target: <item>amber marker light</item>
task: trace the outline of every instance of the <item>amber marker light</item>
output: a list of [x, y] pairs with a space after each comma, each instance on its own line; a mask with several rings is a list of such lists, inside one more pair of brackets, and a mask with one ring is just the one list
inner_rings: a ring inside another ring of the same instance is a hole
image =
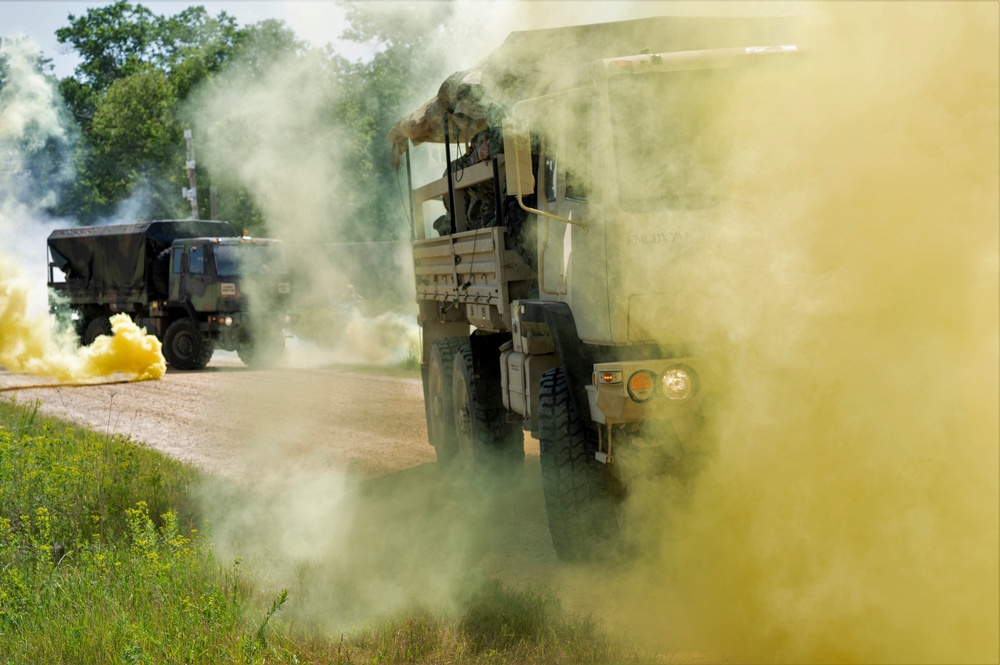
[[641, 370], [631, 375], [628, 382], [628, 391], [629, 395], [634, 401], [642, 403], [648, 401], [654, 393], [655, 385], [655, 377], [652, 372], [645, 370]]
[[601, 371], [595, 373], [596, 383], [604, 385], [620, 384], [622, 379], [621, 371]]

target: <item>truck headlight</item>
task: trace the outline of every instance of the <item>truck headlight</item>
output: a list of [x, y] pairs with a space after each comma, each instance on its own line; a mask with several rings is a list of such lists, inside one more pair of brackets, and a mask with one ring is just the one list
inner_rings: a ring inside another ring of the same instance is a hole
[[660, 376], [660, 392], [670, 402], [676, 404], [682, 403], [690, 399], [697, 392], [697, 376], [692, 368], [684, 365], [675, 365], [666, 369]]

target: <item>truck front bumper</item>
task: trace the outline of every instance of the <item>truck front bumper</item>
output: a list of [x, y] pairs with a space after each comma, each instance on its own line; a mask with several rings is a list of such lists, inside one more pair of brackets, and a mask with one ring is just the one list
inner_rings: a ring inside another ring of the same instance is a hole
[[712, 443], [705, 431], [703, 386], [698, 360], [691, 358], [673, 358], [595, 364], [591, 385], [587, 389], [591, 419], [602, 426], [598, 428], [600, 441], [596, 459], [607, 464], [614, 463], [622, 479], [671, 473], [686, 474], [700, 454], [711, 451]]

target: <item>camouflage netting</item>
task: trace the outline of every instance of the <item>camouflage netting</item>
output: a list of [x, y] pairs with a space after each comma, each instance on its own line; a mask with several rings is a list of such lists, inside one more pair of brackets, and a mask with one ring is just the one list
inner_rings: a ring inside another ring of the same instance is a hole
[[117, 300], [141, 302], [150, 285], [145, 282], [151, 272], [148, 268], [150, 263], [177, 238], [196, 237], [233, 237], [239, 235], [227, 221], [154, 221], [120, 225], [81, 227], [54, 231], [49, 235], [48, 244], [53, 264], [66, 275], [67, 282], [76, 290], [84, 290], [91, 293], [108, 295], [113, 294]]

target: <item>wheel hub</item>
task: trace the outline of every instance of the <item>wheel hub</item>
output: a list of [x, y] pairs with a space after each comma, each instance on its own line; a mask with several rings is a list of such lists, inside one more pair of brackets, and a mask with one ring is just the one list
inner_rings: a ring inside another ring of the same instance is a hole
[[175, 342], [175, 349], [180, 356], [185, 357], [190, 357], [194, 351], [194, 346], [193, 339], [188, 335], [180, 335]]

